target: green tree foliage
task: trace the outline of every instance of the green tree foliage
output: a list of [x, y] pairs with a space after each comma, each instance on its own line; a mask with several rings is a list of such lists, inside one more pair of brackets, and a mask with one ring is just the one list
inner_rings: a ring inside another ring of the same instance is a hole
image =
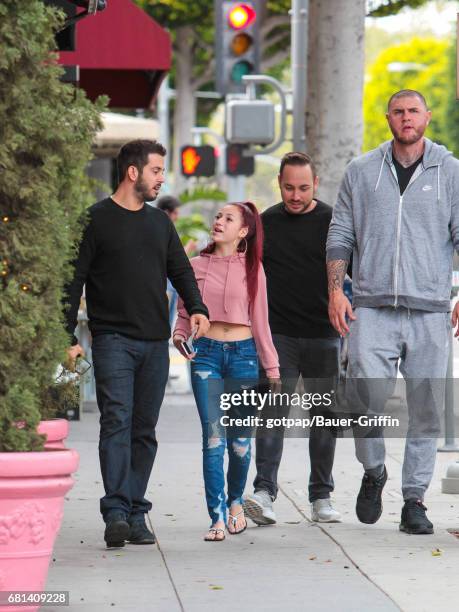
[[[190, 3], [184, 0], [136, 0], [134, 1], [162, 26], [169, 30], [172, 40], [174, 51], [177, 51], [177, 38], [184, 35], [192, 37], [193, 74], [192, 79], [196, 84], [196, 88], [207, 90], [214, 90], [214, 40], [215, 36], [214, 17], [214, 0], [202, 0]], [[263, 52], [263, 60], [273, 76], [280, 76], [280, 70], [285, 66], [285, 59], [290, 43], [289, 19], [288, 12], [291, 7], [291, 0], [270, 0], [260, 3], [261, 9], [259, 17], [262, 28]], [[200, 100], [198, 111], [198, 124], [206, 124], [211, 114], [220, 102], [215, 100]], [[172, 85], [176, 85], [175, 81], [176, 75], [175, 64], [171, 71]], [[191, 25], [191, 30], [185, 27]]]
[[377, 21], [365, 27], [365, 59], [366, 71], [374, 63], [381, 52], [386, 49], [393, 46], [408, 42], [414, 37], [421, 38], [432, 38], [436, 37], [432, 28], [422, 27], [415, 23], [411, 29], [405, 29], [401, 31], [397, 30], [390, 32], [382, 28]]
[[372, 149], [392, 137], [385, 116], [388, 98], [399, 89], [415, 89], [423, 93], [433, 114], [426, 135], [440, 143], [445, 143], [447, 136], [443, 121], [446, 101], [445, 92], [451, 85], [448, 81], [447, 64], [447, 55], [448, 43], [434, 38], [414, 38], [408, 42], [388, 48], [380, 54], [369, 70], [368, 79], [365, 85], [364, 104], [364, 152]]
[[384, 17], [396, 14], [405, 8], [410, 8], [415, 9], [425, 4], [429, 0], [368, 0], [368, 15], [374, 17]]
[[59, 81], [63, 69], [57, 65], [53, 32], [61, 21], [61, 16], [38, 0], [23, 2], [3, 0], [0, 8], [0, 179], [0, 451], [19, 451], [40, 449], [43, 440], [34, 432], [40, 417], [40, 399], [43, 391], [51, 382], [58, 363], [63, 360], [69, 340], [62, 326], [62, 286], [70, 271], [69, 262], [74, 255], [75, 244], [81, 230], [77, 221], [92, 198], [84, 171], [91, 154], [91, 144], [99, 119], [102, 102], [94, 105], [87, 100], [83, 92]]
[[446, 145], [452, 151], [456, 157], [459, 157], [459, 102], [456, 98], [456, 72], [457, 66], [455, 40], [449, 47], [447, 55], [448, 71], [447, 77], [448, 85], [447, 91], [443, 93], [446, 101], [442, 118], [446, 133]]
[[179, 217], [176, 223], [176, 228], [183, 245], [185, 245], [191, 240], [198, 241], [202, 234], [207, 234], [209, 231], [209, 227], [205, 222], [203, 216], [199, 213], [192, 213], [194, 214]]
[[[214, 28], [214, 0], [201, 0], [198, 2], [189, 2], [186, 0], [135, 0], [137, 4], [145, 10], [159, 23], [170, 30], [173, 38], [175, 37], [175, 31], [179, 28], [186, 25], [191, 25], [201, 31], [200, 28]], [[261, 3], [261, 8], [265, 15], [287, 15], [291, 7], [291, 0], [270, 0]]]
[[[213, 75], [208, 69], [212, 64], [214, 36], [214, 0], [201, 0], [197, 2], [189, 2], [185, 0], [135, 0], [135, 2], [160, 24], [169, 30], [174, 44], [182, 26], [192, 26], [194, 38], [196, 42], [193, 53], [194, 67], [197, 78], [204, 74], [209, 74], [208, 83], [212, 85]], [[290, 45], [290, 25], [288, 15], [291, 8], [291, 0], [269, 0], [260, 3], [261, 7], [260, 19], [265, 24], [269, 18], [275, 18], [272, 22], [272, 27], [268, 26], [263, 33], [263, 54], [265, 61], [271, 57], [273, 58]], [[368, 15], [374, 17], [381, 17], [395, 14], [406, 8], [418, 8], [429, 0], [368, 0], [367, 5]], [[275, 61], [269, 62], [270, 73], [275, 72], [275, 76], [280, 76], [280, 71], [286, 66], [285, 62], [282, 58], [277, 64]], [[216, 102], [207, 102], [207, 105], [215, 107]], [[172, 78], [175, 73], [172, 69]]]
[[205, 200], [215, 201], [219, 201], [223, 202], [227, 200], [227, 194], [219, 189], [215, 187], [197, 186], [191, 190], [186, 191], [180, 194], [180, 200], [182, 204], [187, 204], [187, 203]]

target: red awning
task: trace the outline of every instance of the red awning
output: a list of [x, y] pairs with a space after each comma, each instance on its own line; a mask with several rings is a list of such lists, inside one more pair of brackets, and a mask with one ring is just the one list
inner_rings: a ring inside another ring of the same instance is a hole
[[105, 94], [110, 97], [109, 107], [130, 108], [149, 108], [153, 102], [162, 79], [171, 66], [171, 43], [169, 34], [141, 9], [129, 0], [109, 0], [105, 10], [81, 20], [76, 24], [76, 52], [60, 52], [59, 63], [69, 66], [77, 64], [80, 68], [80, 78], [79, 85], [86, 91], [89, 98], [93, 100], [99, 95]]

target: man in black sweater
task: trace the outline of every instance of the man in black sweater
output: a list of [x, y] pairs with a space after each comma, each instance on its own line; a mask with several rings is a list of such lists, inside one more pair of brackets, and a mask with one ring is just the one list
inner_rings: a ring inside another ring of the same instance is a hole
[[[314, 198], [318, 185], [318, 179], [311, 159], [306, 154], [293, 152], [285, 155], [281, 162], [278, 180], [283, 201], [265, 211], [261, 214], [265, 235], [263, 263], [267, 278], [269, 318], [273, 341], [279, 356], [282, 391], [290, 394], [295, 391], [299, 376], [303, 377], [306, 392], [329, 392], [339, 372], [340, 339], [330, 323], [328, 316], [328, 291], [325, 252], [327, 234], [333, 208]], [[283, 449], [283, 431], [270, 435], [264, 431], [258, 433], [256, 443], [256, 457], [257, 475], [254, 482], [255, 493], [245, 499], [244, 511], [256, 524], [272, 524], [277, 522], [272, 506], [278, 492], [277, 477]], [[332, 430], [322, 427], [311, 427], [309, 445], [311, 468], [309, 484], [309, 499], [312, 505], [312, 520], [326, 522], [338, 522], [342, 516], [331, 506], [330, 493], [333, 489], [332, 470], [336, 440]], [[314, 414], [314, 408], [308, 414]]]
[[84, 353], [74, 334], [81, 295], [85, 284], [89, 323], [93, 339], [92, 348], [97, 399], [100, 412], [99, 454], [105, 493], [101, 500], [100, 509], [106, 525], [104, 537], [108, 547], [125, 545], [125, 539], [135, 544], [152, 544], [156, 540], [145, 524], [145, 515], [153, 505], [144, 497], [157, 449], [155, 429], [167, 381], [169, 365], [168, 340], [170, 333], [166, 287], [168, 277], [184, 301], [197, 337], [204, 335], [209, 327], [207, 308], [202, 301], [193, 271], [174, 227], [167, 214], [144, 203], [156, 198], [164, 180], [164, 163], [165, 149], [158, 141], [138, 140], [127, 143], [121, 148], [117, 160], [120, 183], [114, 194], [89, 208], [89, 221], [85, 229], [75, 264], [73, 279], [66, 290], [66, 313], [67, 331], [74, 341], [68, 355], [72, 360]]

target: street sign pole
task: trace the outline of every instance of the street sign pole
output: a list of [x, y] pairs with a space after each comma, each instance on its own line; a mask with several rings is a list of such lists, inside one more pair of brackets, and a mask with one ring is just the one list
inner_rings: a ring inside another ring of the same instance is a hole
[[169, 101], [172, 96], [169, 86], [169, 77], [166, 75], [163, 80], [158, 93], [158, 104], [157, 108], [159, 127], [159, 140], [167, 150], [167, 154], [164, 159], [164, 168], [167, 176], [167, 172], [169, 169], [170, 146], [169, 129]]
[[296, 151], [306, 153], [306, 121], [307, 77], [308, 28], [308, 16], [309, 0], [292, 0], [291, 21], [291, 63], [293, 99], [293, 149]]
[[456, 33], [456, 99], [459, 99], [459, 45], [458, 47], [457, 42], [459, 39], [459, 12], [457, 16]]
[[246, 199], [246, 193], [245, 189], [246, 185], [246, 177], [242, 175], [237, 176], [229, 176], [227, 180], [228, 188], [228, 202], [244, 202]]

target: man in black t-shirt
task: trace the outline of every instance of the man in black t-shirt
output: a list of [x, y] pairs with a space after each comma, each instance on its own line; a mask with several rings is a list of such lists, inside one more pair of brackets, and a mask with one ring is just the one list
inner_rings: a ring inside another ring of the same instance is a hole
[[100, 412], [99, 454], [105, 494], [99, 505], [106, 525], [104, 537], [108, 547], [124, 546], [126, 539], [135, 544], [153, 544], [156, 540], [145, 524], [145, 515], [153, 505], [144, 497], [157, 449], [155, 428], [164, 394], [169, 368], [168, 341], [170, 333], [166, 287], [168, 277], [181, 297], [190, 316], [191, 326], [197, 329], [196, 338], [204, 335], [209, 327], [207, 307], [203, 304], [193, 271], [171, 220], [161, 211], [144, 203], [155, 199], [164, 181], [164, 157], [167, 152], [159, 142], [148, 140], [138, 140], [124, 144], [117, 159], [120, 182], [114, 194], [89, 208], [89, 221], [84, 232], [75, 266], [73, 279], [66, 289], [67, 331], [74, 341], [68, 356], [73, 360], [83, 352], [74, 334], [82, 289], [85, 284], [89, 323], [93, 339], [92, 348], [97, 399]]
[[[340, 339], [328, 320], [328, 295], [325, 250], [328, 229], [333, 209], [314, 197], [319, 183], [312, 160], [306, 154], [293, 152], [285, 155], [281, 162], [278, 180], [283, 202], [268, 209], [261, 214], [265, 235], [263, 262], [267, 280], [270, 329], [279, 358], [283, 393], [293, 394], [300, 375], [303, 379], [305, 392], [330, 393], [339, 371]], [[256, 457], [257, 475], [254, 482], [255, 493], [245, 498], [244, 511], [256, 524], [272, 524], [277, 522], [272, 506], [278, 492], [277, 477], [283, 449], [283, 432], [270, 433], [259, 429], [256, 442]], [[332, 473], [336, 439], [331, 428], [310, 427], [309, 449], [311, 465], [309, 484], [309, 499], [312, 505], [312, 520], [326, 522], [338, 522], [342, 517], [331, 505], [330, 494], [334, 487]], [[301, 415], [305, 417], [320, 413], [312, 409]]]

